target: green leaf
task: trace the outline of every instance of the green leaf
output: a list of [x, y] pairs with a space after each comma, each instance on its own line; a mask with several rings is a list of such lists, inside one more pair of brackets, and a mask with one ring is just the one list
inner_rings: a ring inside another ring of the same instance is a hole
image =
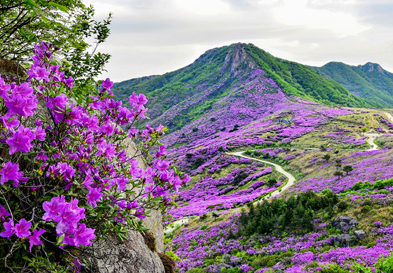
[[64, 12], [68, 12], [69, 9], [68, 8], [64, 6], [53, 2], [49, 2], [49, 5], [56, 7], [60, 10]]
[[23, 2], [22, 5], [26, 5], [38, 8], [41, 8], [34, 2], [36, 1], [31, 0], [27, 0]]
[[57, 238], [57, 245], [60, 245], [63, 240], [65, 236], [65, 234], [61, 235], [61, 236]]
[[32, 262], [31, 259], [27, 258], [29, 257], [24, 256], [21, 258], [27, 261]]

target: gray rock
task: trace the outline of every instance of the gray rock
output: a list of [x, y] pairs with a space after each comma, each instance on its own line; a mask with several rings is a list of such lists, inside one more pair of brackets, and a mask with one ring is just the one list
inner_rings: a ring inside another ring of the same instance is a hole
[[228, 269], [233, 267], [225, 263], [221, 263], [219, 264], [218, 264], [216, 268], [215, 273], [220, 273], [220, 272], [222, 268], [226, 268]]
[[347, 233], [350, 229], [351, 228], [349, 224], [346, 222], [340, 222], [338, 227], [343, 233]]
[[354, 232], [354, 234], [358, 240], [360, 240], [366, 237], [366, 235], [364, 231], [362, 230], [358, 230]]
[[[97, 269], [93, 272], [102, 273], [153, 273], [166, 273], [162, 261], [157, 253], [164, 253], [162, 217], [161, 212], [156, 210], [152, 210], [150, 217], [146, 217], [143, 222], [144, 226], [150, 229], [150, 233], [155, 237], [156, 252], [151, 251], [146, 244], [144, 239], [140, 233], [131, 230], [126, 236], [128, 240], [122, 241], [115, 236], [110, 237], [106, 240], [99, 241], [95, 243], [90, 247], [85, 248], [81, 256], [97, 264]], [[127, 147], [126, 151], [128, 156], [132, 156], [138, 160], [141, 167], [146, 169], [146, 166], [142, 160], [133, 142], [129, 139], [122, 143]]]
[[232, 258], [228, 264], [233, 265], [231, 266], [236, 266], [241, 264], [243, 260], [243, 258], [239, 257], [235, 257], [237, 258]]
[[224, 254], [223, 256], [223, 260], [226, 261], [230, 259], [231, 255], [227, 254]]
[[347, 246], [351, 246], [353, 242], [350, 234], [340, 234], [342, 235], [337, 235], [333, 237], [333, 242], [335, 247], [336, 246], [340, 245], [345, 247]]
[[153, 252], [149, 249], [140, 233], [131, 230], [126, 236], [128, 240], [122, 242], [115, 236], [113, 236], [107, 240], [97, 242], [83, 251], [88, 259], [97, 264], [98, 268], [95, 272], [100, 273], [127, 273], [131, 272], [136, 273], [164, 273], [165, 271], [164, 267], [157, 253]]
[[351, 227], [355, 227], [359, 224], [357, 220], [353, 219], [349, 222], [349, 224]]
[[352, 219], [352, 218], [346, 215], [342, 215], [344, 216], [341, 216], [337, 219], [341, 222], [345, 222], [349, 224]]

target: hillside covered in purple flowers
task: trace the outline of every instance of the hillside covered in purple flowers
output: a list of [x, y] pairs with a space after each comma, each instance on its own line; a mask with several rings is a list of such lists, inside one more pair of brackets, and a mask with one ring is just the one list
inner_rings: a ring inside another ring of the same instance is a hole
[[170, 157], [176, 159], [177, 168], [190, 176], [192, 180], [172, 195], [176, 202], [165, 217], [167, 250], [176, 261], [178, 273], [302, 272], [388, 272], [393, 258], [389, 255], [393, 249], [393, 144], [393, 119], [391, 110], [374, 108], [377, 104], [352, 95], [340, 85], [324, 78], [305, 66], [276, 58], [252, 45], [236, 44], [226, 47], [210, 50], [189, 66], [167, 74], [131, 80], [117, 84], [115, 94], [121, 99], [134, 89], [147, 95], [151, 109], [146, 112], [154, 125], [164, 124], [170, 131], [162, 140]]

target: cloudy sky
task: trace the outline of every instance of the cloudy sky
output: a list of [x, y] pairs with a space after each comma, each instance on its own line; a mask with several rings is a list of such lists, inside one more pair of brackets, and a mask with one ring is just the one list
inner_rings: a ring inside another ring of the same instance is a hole
[[111, 11], [114, 17], [111, 26], [111, 35], [107, 42], [99, 48], [101, 52], [111, 53], [112, 57], [107, 67], [108, 72], [102, 75], [118, 82], [132, 78], [169, 72], [188, 65], [209, 49], [238, 42], [251, 43], [278, 57], [309, 65], [321, 66], [330, 61], [339, 61], [353, 65], [363, 64], [370, 61], [378, 63], [387, 70], [393, 72], [393, 0], [89, 0], [83, 2], [95, 6], [97, 19], [102, 18]]

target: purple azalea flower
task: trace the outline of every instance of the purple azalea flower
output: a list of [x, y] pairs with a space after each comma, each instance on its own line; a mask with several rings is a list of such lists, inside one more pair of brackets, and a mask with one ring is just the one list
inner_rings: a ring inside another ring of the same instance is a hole
[[19, 86], [17, 86], [13, 89], [12, 94], [18, 94], [24, 97], [31, 97], [35, 94], [33, 93], [34, 89], [30, 86], [30, 83], [26, 82], [24, 83], [23, 83]]
[[15, 132], [11, 138], [7, 139], [6, 143], [10, 146], [9, 153], [11, 155], [15, 153], [16, 151], [20, 151], [25, 153], [29, 152], [32, 147], [31, 143], [34, 139], [35, 137], [34, 133], [29, 129], [31, 128], [26, 128], [22, 125], [21, 125], [18, 130], [19, 131]]
[[48, 77], [50, 74], [51, 73], [44, 68], [45, 67], [41, 67], [37, 65], [33, 65], [29, 71], [27, 71], [27, 72], [30, 77], [30, 78], [34, 78], [39, 81], [40, 80], [44, 80], [45, 82], [49, 82], [49, 78]]
[[17, 181], [20, 176], [19, 169], [19, 164], [13, 163], [9, 161], [8, 163], [3, 164], [3, 167], [0, 172], [1, 177], [0, 182], [0, 184], [3, 184], [9, 181], [9, 180], [16, 181]]
[[113, 85], [113, 81], [112, 83], [108, 77], [105, 81], [102, 81], [102, 88], [105, 89], [110, 89]]
[[47, 212], [43, 215], [42, 219], [46, 221], [52, 220], [56, 222], [60, 220], [59, 214], [63, 209], [66, 204], [65, 200], [65, 196], [61, 195], [63, 196], [54, 197], [50, 200], [52, 201], [47, 201], [43, 202], [43, 209]]
[[3, 125], [5, 128], [9, 130], [15, 128], [13, 127], [17, 127], [20, 123], [20, 121], [16, 118], [12, 118], [14, 119], [8, 118], [8, 119], [5, 117], [0, 117], [0, 121]]
[[141, 169], [137, 167], [139, 163], [136, 159], [132, 159], [132, 161], [130, 169], [130, 175], [134, 178], [140, 178], [141, 176]]
[[72, 88], [73, 86], [73, 79], [70, 75], [69, 78], [62, 81], [69, 87]]
[[88, 228], [87, 229], [85, 224], [80, 224], [79, 228], [75, 231], [74, 236], [74, 245], [78, 247], [81, 245], [84, 245], [89, 246], [92, 244], [91, 240], [92, 240], [96, 237], [94, 233], [95, 231], [95, 229]]
[[86, 195], [87, 199], [87, 203], [95, 207], [97, 206], [96, 202], [98, 202], [98, 201], [103, 195], [100, 191], [100, 189], [96, 188], [92, 188], [88, 194]]
[[145, 95], [143, 94], [141, 94], [137, 95], [134, 91], [133, 93], [129, 98], [130, 103], [131, 107], [135, 108], [138, 110], [136, 111], [142, 110], [144, 103], [145, 105], [148, 101]]
[[52, 110], [54, 117], [56, 123], [58, 123], [64, 119], [64, 115], [66, 107], [68, 100], [67, 96], [61, 93], [59, 96], [49, 98], [47, 103], [46, 104], [47, 107]]
[[0, 237], [7, 237], [5, 238], [10, 239], [11, 236], [15, 233], [15, 229], [12, 219], [9, 219], [9, 221], [4, 223], [3, 225], [5, 229], [5, 231], [0, 233]]
[[0, 218], [2, 218], [6, 216], [10, 216], [11, 214], [7, 212], [5, 208], [4, 207], [0, 205]]
[[32, 130], [32, 131], [34, 134], [36, 139], [41, 140], [39, 141], [44, 141], [46, 136], [46, 133], [44, 129], [41, 128], [43, 127], [37, 127]]
[[11, 86], [5, 83], [4, 79], [0, 77], [0, 97], [4, 99], [7, 99], [9, 95], [8, 92], [10, 91], [11, 87]]
[[7, 106], [8, 110], [6, 116], [7, 118], [15, 116], [17, 114], [21, 116], [27, 117], [28, 116], [32, 116], [37, 107], [38, 102], [37, 98], [33, 95], [33, 96], [26, 97], [19, 94], [14, 94], [11, 99], [5, 99], [5, 105]]
[[17, 237], [21, 238], [28, 237], [31, 233], [29, 230], [32, 224], [31, 222], [27, 222], [23, 217], [19, 222], [19, 223], [15, 225], [14, 230]]
[[123, 191], [126, 189], [126, 186], [129, 181], [128, 179], [124, 178], [118, 178], [117, 180], [116, 178], [117, 188], [118, 190]]
[[97, 145], [98, 151], [97, 156], [104, 155], [106, 159], [107, 158], [110, 159], [114, 157], [116, 154], [116, 149], [114, 145], [110, 143], [106, 143], [105, 140]]
[[41, 229], [38, 231], [35, 229], [34, 229], [33, 233], [34, 234], [29, 237], [30, 247], [29, 249], [30, 253], [33, 245], [38, 245], [36, 246], [43, 244], [43, 240], [42, 242], [39, 238], [42, 234], [46, 232], [45, 230]]

